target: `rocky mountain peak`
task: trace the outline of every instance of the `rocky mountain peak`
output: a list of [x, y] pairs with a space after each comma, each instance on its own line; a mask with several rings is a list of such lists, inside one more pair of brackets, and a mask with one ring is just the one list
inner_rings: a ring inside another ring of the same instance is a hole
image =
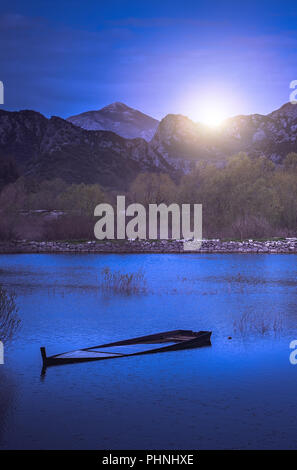
[[185, 116], [180, 114], [169, 114], [162, 119], [154, 136], [152, 142], [157, 142], [161, 140], [164, 142], [169, 143], [173, 140], [174, 141], [183, 140], [188, 138], [193, 139], [197, 139], [199, 132], [200, 125], [193, 122], [192, 120]]
[[67, 120], [77, 126], [87, 130], [105, 130], [114, 132], [125, 138], [143, 138], [148, 141], [152, 138], [158, 126], [159, 121], [151, 117], [120, 102], [115, 102], [96, 111], [88, 111], [68, 118]]
[[162, 156], [155, 152], [144, 139], [126, 139], [111, 131], [100, 130], [94, 131], [86, 130], [54, 115], [49, 119], [34, 111], [22, 111], [16, 112], [0, 111], [0, 163], [6, 163], [9, 157], [15, 165], [19, 175], [34, 177], [39, 180], [61, 178], [69, 183], [98, 183], [105, 187], [123, 189], [134, 179], [139, 172], [148, 171], [161, 171], [170, 173], [172, 169], [167, 163]]
[[102, 108], [102, 112], [103, 110], [107, 110], [113, 112], [125, 111], [129, 110], [134, 111], [133, 108], [131, 108], [125, 104], [121, 102], [114, 102]]
[[297, 104], [293, 104], [289, 102], [285, 104], [282, 107], [277, 110], [272, 112], [267, 116], [275, 120], [281, 119], [285, 119], [287, 122], [291, 122], [296, 120], [297, 118]]
[[151, 143], [154, 149], [160, 153], [171, 164], [176, 168], [184, 170], [191, 168], [199, 161], [211, 161], [219, 165], [225, 164], [229, 157], [241, 151], [246, 152], [249, 156], [257, 157], [264, 155], [276, 163], [281, 163], [288, 153], [297, 150], [297, 106], [290, 103], [287, 103], [279, 109], [267, 115], [256, 114], [248, 115], [240, 115], [227, 119], [218, 129], [210, 129], [204, 125], [195, 123], [185, 116], [170, 114], [162, 120]]

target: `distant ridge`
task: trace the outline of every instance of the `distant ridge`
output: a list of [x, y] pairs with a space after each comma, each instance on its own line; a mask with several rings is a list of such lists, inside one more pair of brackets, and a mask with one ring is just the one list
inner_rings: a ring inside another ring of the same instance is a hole
[[159, 121], [151, 117], [120, 102], [115, 102], [98, 110], [84, 112], [67, 118], [68, 121], [75, 125], [88, 130], [107, 130], [112, 131], [125, 138], [142, 138], [148, 141], [151, 140], [158, 126]]
[[155, 151], [163, 156], [169, 164], [183, 171], [188, 171], [199, 161], [212, 162], [219, 166], [224, 164], [230, 156], [242, 151], [254, 158], [265, 156], [277, 164], [281, 164], [286, 155], [291, 152], [297, 152], [297, 105], [287, 103], [280, 108], [267, 115], [254, 114], [237, 116], [227, 119], [218, 129], [211, 129], [200, 123], [195, 123], [185, 116], [174, 114], [169, 114], [162, 119], [150, 144]]
[[[150, 171], [171, 173], [170, 165], [157, 153], [153, 151], [144, 139], [126, 139], [110, 131], [89, 131], [76, 126], [61, 118], [54, 116], [49, 119], [37, 112], [28, 110], [13, 112], [0, 110], [0, 169], [6, 168], [8, 159], [13, 164], [20, 175], [30, 176], [39, 180], [60, 178], [69, 183], [98, 183], [104, 187], [124, 190], [139, 172]], [[15, 169], [11, 166], [11, 172]]]

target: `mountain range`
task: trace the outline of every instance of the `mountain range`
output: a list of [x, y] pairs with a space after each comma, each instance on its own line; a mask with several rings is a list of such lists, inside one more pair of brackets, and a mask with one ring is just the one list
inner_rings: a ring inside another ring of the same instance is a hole
[[229, 157], [241, 151], [245, 152], [250, 156], [255, 158], [264, 155], [276, 163], [280, 164], [288, 153], [297, 150], [297, 106], [290, 103], [287, 103], [279, 109], [267, 115], [254, 114], [250, 115], [240, 115], [226, 120], [220, 127], [213, 129], [199, 123], [195, 123], [185, 116], [179, 115], [167, 115], [161, 122], [150, 144], [154, 150], [161, 154], [170, 164], [185, 171], [194, 166], [198, 160], [211, 161], [218, 165], [223, 165]]
[[89, 131], [76, 126], [65, 120], [55, 116], [48, 119], [38, 112], [25, 110], [17, 112], [0, 111], [0, 159], [7, 158], [15, 162], [20, 175], [31, 176], [40, 179], [46, 179], [61, 178], [70, 183], [98, 183], [107, 188], [125, 189], [140, 171], [159, 171], [166, 172], [171, 171], [171, 167], [162, 156], [152, 149], [148, 142], [141, 138], [131, 139], [126, 139], [110, 131]]
[[[91, 111], [66, 119], [55, 117], [47, 118], [35, 111], [26, 110], [14, 112], [0, 111], [0, 180], [3, 179], [1, 168], [5, 168], [6, 174], [8, 166], [1, 163], [7, 159], [16, 166], [18, 174], [44, 179], [61, 178], [70, 183], [98, 183], [107, 188], [124, 190], [139, 172], [148, 171], [165, 172], [175, 177], [189, 171], [199, 161], [210, 161], [219, 166], [224, 165], [230, 156], [240, 151], [244, 151], [254, 158], [264, 155], [276, 163], [281, 164], [285, 156], [292, 151], [297, 151], [297, 106], [290, 103], [267, 115], [254, 114], [237, 116], [229, 119], [218, 129], [211, 129], [200, 123], [195, 123], [185, 116], [170, 114], [164, 117], [160, 122], [121, 103], [115, 103], [98, 111]], [[99, 131], [96, 126], [105, 128]], [[9, 175], [14, 174], [14, 168]]]

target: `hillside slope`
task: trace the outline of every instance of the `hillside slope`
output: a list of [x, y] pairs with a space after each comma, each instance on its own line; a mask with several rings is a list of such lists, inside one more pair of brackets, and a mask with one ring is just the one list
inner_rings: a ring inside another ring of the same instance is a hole
[[1, 158], [9, 158], [16, 163], [20, 175], [32, 176], [41, 179], [61, 178], [70, 183], [100, 183], [103, 187], [123, 189], [141, 171], [171, 171], [170, 165], [143, 139], [126, 139], [108, 131], [88, 131], [78, 127], [58, 117], [53, 117], [49, 119], [34, 111], [24, 111], [14, 112], [0, 111], [0, 152]]
[[116, 102], [96, 111], [89, 111], [67, 118], [68, 121], [87, 130], [107, 130], [112, 131], [121, 136], [127, 138], [142, 138], [148, 141], [152, 138], [158, 126], [159, 121], [151, 117], [120, 102]]

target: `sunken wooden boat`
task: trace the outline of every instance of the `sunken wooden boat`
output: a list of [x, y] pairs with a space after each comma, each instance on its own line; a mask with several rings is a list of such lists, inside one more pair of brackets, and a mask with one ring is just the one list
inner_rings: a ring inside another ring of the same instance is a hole
[[174, 330], [171, 331], [148, 335], [131, 339], [104, 344], [83, 349], [80, 349], [51, 356], [46, 356], [46, 351], [44, 347], [40, 347], [43, 363], [44, 368], [49, 366], [87, 362], [148, 354], [163, 352], [174, 351], [185, 349], [196, 348], [211, 345], [210, 339], [212, 331], [202, 331], [196, 332], [189, 330]]

